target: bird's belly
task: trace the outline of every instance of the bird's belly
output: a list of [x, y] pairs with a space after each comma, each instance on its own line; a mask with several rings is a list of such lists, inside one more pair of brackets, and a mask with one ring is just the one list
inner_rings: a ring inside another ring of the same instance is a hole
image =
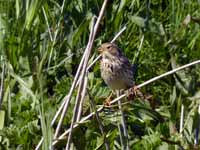
[[123, 71], [121, 70], [120, 70], [113, 72], [112, 69], [107, 68], [106, 70], [105, 68], [101, 70], [101, 75], [106, 84], [113, 90], [126, 89], [133, 85], [133, 81], [132, 79], [128, 80], [128, 77], [124, 75]]
[[127, 89], [127, 86], [124, 81], [118, 78], [116, 79], [111, 79], [104, 82], [107, 82], [108, 85], [111, 89], [116, 90], [123, 89]]

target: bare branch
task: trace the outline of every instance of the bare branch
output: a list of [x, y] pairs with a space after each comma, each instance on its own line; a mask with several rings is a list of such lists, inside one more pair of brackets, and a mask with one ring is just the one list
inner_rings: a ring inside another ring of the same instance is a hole
[[[195, 61], [191, 63], [185, 65], [177, 68], [165, 73], [151, 79], [137, 86], [139, 88], [140, 88], [149, 84], [155, 81], [167, 76], [175, 73], [176, 72], [189, 67], [200, 63], [200, 60], [196, 60], [198, 61]], [[109, 103], [112, 104], [116, 102], [120, 99], [126, 96], [126, 94], [124, 94], [118, 97]]]
[[[79, 69], [81, 68], [83, 64], [83, 60], [85, 57], [85, 52], [80, 63], [76, 74], [70, 90], [72, 92], [69, 92], [69, 94], [65, 96], [64, 100], [63, 101], [63, 102], [59, 108], [59, 109], [53, 119], [51, 123], [52, 127], [53, 125], [55, 122], [55, 121], [59, 115], [62, 110], [64, 106], [65, 107], [67, 108], [64, 108], [67, 111], [69, 104], [70, 100], [68, 99], [71, 99], [70, 93], [73, 92], [74, 88], [76, 88], [78, 85], [80, 81], [80, 77], [79, 79], [76, 78], [78, 78], [80, 74], [79, 70], [80, 71]], [[126, 27], [126, 26], [122, 28], [113, 39], [111, 42], [113, 42], [125, 31]], [[98, 55], [96, 59], [95, 57], [95, 59], [92, 63], [88, 65], [87, 70], [88, 71], [96, 62], [97, 61], [98, 61], [101, 56], [100, 54], [99, 57]], [[41, 146], [43, 139], [43, 137], [38, 144], [35, 150], [39, 150], [40, 145]], [[62, 135], [65, 135], [65, 133], [63, 134], [57, 139], [61, 139], [59, 138], [63, 136]], [[68, 135], [68, 132], [71, 130], [68, 130], [66, 131]], [[59, 126], [59, 123], [57, 128], [61, 128]], [[73, 86], [75, 82], [75, 85], [76, 83], [75, 87]], [[55, 137], [58, 135], [54, 136]], [[77, 126], [76, 124], [75, 126]]]
[[[118, 105], [121, 115], [121, 125], [119, 122], [118, 129], [119, 127], [120, 139], [122, 147], [122, 150], [127, 150], [131, 149], [129, 147], [128, 137], [128, 133], [126, 124], [124, 112], [123, 112], [121, 100], [118, 101]], [[116, 93], [117, 93], [117, 97], [120, 96], [120, 90], [117, 90]]]
[[[81, 119], [78, 123], [74, 124], [73, 128], [75, 128], [79, 126], [79, 125], [84, 123], [84, 122], [88, 120], [95, 115], [95, 112], [92, 112], [92, 113]], [[70, 134], [68, 133], [72, 130], [70, 129], [66, 130], [58, 139], [55, 139], [57, 140], [53, 142], [53, 146], [57, 144], [59, 140], [66, 139], [65, 136], [68, 134]], [[103, 106], [99, 108], [98, 107], [97, 112], [101, 112], [102, 111], [104, 107]]]
[[127, 27], [125, 25], [116, 35], [112, 40], [111, 43], [115, 42], [116, 39], [125, 31]]
[[103, 4], [101, 8], [100, 12], [94, 27], [94, 31], [92, 26], [92, 30], [90, 34], [91, 35], [90, 37], [86, 48], [85, 51], [86, 56], [85, 57], [83, 66], [82, 71], [80, 78], [79, 88], [78, 90], [78, 94], [76, 98], [76, 103], [75, 101], [76, 105], [74, 107], [74, 111], [71, 123], [70, 129], [71, 129], [69, 134], [68, 139], [66, 146], [66, 150], [69, 150], [70, 148], [70, 144], [72, 136], [72, 132], [75, 120], [76, 120], [77, 114], [78, 113], [76, 113], [80, 104], [80, 102], [81, 94], [80, 94], [83, 89], [83, 85], [86, 71], [88, 62], [89, 61], [89, 57], [92, 49], [94, 40], [98, 29], [99, 25], [104, 13], [106, 7], [107, 1], [108, 0], [104, 0]]
[[3, 96], [4, 94], [3, 93], [4, 89], [3, 91], [4, 85], [4, 77], [5, 73], [4, 75], [5, 71], [5, 65], [3, 61], [2, 65], [2, 69], [1, 78], [0, 91], [0, 111], [1, 109], [1, 105], [3, 100]]
[[[143, 84], [138, 85], [138, 88], [140, 88], [153, 82], [167, 76], [175, 73], [176, 72], [189, 67], [200, 63], [200, 60], [196, 60], [198, 61], [195, 61], [191, 63], [185, 65], [172, 70], [163, 74], [158, 76], [146, 81], [147, 82], [141, 83]], [[92, 113], [80, 120], [82, 121], [78, 122], [75, 126], [74, 124], [74, 128], [78, 126], [81, 122], [82, 123], [87, 120], [91, 118], [95, 113], [93, 111]], [[124, 94], [120, 96], [110, 102], [110, 104], [113, 104], [120, 100], [122, 98], [126, 96], [126, 94]], [[69, 129], [63, 133], [58, 139], [59, 140], [63, 139], [69, 132], [71, 130]], [[98, 112], [102, 111], [104, 107], [103, 106], [101, 107], [96, 111]], [[52, 144], [54, 145], [59, 141], [56, 141]]]
[[110, 148], [109, 144], [107, 140], [105, 131], [104, 130], [103, 124], [99, 116], [99, 112], [96, 110], [96, 106], [94, 101], [90, 94], [88, 89], [87, 88], [87, 93], [88, 93], [91, 104], [91, 106], [94, 112], [95, 112], [95, 116], [97, 120], [99, 127], [100, 130], [102, 135], [103, 135], [106, 149], [107, 150], [111, 149]]

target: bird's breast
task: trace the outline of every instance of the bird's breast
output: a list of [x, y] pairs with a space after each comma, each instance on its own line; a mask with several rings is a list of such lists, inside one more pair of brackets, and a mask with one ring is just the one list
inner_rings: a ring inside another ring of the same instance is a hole
[[102, 59], [101, 62], [100, 67], [101, 71], [101, 75], [106, 84], [113, 90], [122, 89], [126, 89], [131, 85], [133, 85], [133, 77], [131, 75], [133, 74], [127, 74], [126, 68], [122, 68], [124, 67], [117, 61], [118, 60], [112, 61], [108, 59]]

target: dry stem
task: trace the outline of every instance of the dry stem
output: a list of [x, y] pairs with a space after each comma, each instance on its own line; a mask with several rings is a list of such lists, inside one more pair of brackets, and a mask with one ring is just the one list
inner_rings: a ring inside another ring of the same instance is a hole
[[[139, 88], [140, 88], [149, 84], [162, 78], [175, 73], [176, 72], [189, 67], [200, 63], [200, 60], [195, 61], [193, 62], [182, 66], [167, 72], [163, 74], [153, 78], [137, 86]], [[82, 123], [87, 120], [91, 118], [95, 113], [93, 111], [92, 113], [85, 117], [81, 119], [82, 120], [75, 125], [74, 124], [74, 128], [78, 126], [78, 124]], [[110, 104], [114, 104], [115, 103], [126, 96], [126, 94], [124, 94], [120, 96], [110, 102]], [[58, 139], [59, 140], [63, 139], [70, 131], [70, 129], [69, 129], [63, 133]], [[98, 112], [102, 111], [104, 107], [105, 106], [101, 106], [97, 111]], [[54, 145], [59, 141], [56, 141], [52, 144]]]

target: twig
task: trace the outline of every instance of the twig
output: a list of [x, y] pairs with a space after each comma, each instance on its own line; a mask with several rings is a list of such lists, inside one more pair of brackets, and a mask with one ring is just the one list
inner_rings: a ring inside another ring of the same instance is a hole
[[195, 131], [196, 129], [195, 134], [194, 145], [198, 146], [199, 142], [198, 143], [199, 138], [199, 134], [200, 122], [200, 103], [198, 106], [198, 118], [197, 125]]
[[72, 95], [73, 92], [76, 86], [76, 84], [78, 80], [80, 73], [84, 60], [84, 56], [83, 56], [80, 63], [78, 68], [73, 82], [69, 93], [68, 96], [68, 97], [65, 101], [65, 103], [60, 119], [58, 123], [54, 137], [55, 138], [57, 138], [57, 136], [59, 132], [64, 118], [68, 108]]
[[[195, 61], [191, 63], [185, 65], [172, 70], [163, 74], [153, 78], [137, 86], [139, 88], [140, 88], [151, 83], [164, 77], [172, 74], [176, 72], [191, 66], [194, 65], [199, 64], [200, 62], [200, 60], [196, 60], [198, 61]], [[82, 121], [78, 122], [75, 126], [74, 124], [74, 128], [78, 126], [78, 124], [82, 123], [92, 117], [95, 113], [93, 111], [92, 113], [80, 120]], [[126, 96], [126, 94], [124, 94], [120, 96], [110, 102], [110, 104], [113, 104], [120, 100], [122, 98]], [[63, 138], [69, 133], [70, 129], [69, 129], [63, 133], [58, 139], [59, 140]], [[97, 112], [102, 111], [104, 107], [103, 106], [101, 107], [97, 110]], [[52, 144], [54, 145], [58, 142], [56, 141]]]
[[[95, 115], [95, 112], [92, 112], [92, 113], [83, 118], [77, 123], [72, 127], [75, 128], [79, 126], [79, 125], [83, 123], [87, 120], [88, 120]], [[69, 132], [72, 130], [70, 129], [67, 130], [58, 138], [53, 142], [53, 146], [57, 144], [59, 141], [59, 140], [66, 139], [65, 137], [68, 133], [69, 135]], [[103, 106], [99, 108], [98, 107], [97, 112], [101, 112], [102, 111], [104, 107]]]
[[[60, 128], [62, 124], [64, 118], [68, 108], [72, 95], [73, 92], [77, 84], [79, 76], [80, 76], [81, 70], [83, 68], [84, 68], [85, 61], [87, 58], [88, 52], [87, 48], [88, 50], [88, 44], [84, 53], [78, 68], [73, 82], [68, 96], [69, 98], [67, 99], [62, 112], [61, 117], [60, 119], [57, 127], [56, 130], [54, 137], [54, 139], [56, 139], [58, 134], [60, 130]], [[91, 41], [93, 37], [93, 34], [92, 31], [89, 37], [89, 41]]]
[[141, 40], [140, 39], [140, 44], [137, 52], [136, 53], [132, 62], [133, 64], [137, 64], [138, 63], [138, 59], [141, 51], [144, 40], [144, 35], [143, 33]]
[[[177, 68], [165, 73], [151, 79], [137, 86], [139, 88], [140, 88], [149, 84], [164, 77], [175, 73], [176, 72], [189, 67], [200, 63], [200, 60], [196, 60], [198, 61], [195, 61], [191, 63], [185, 65]], [[116, 102], [120, 99], [126, 96], [126, 94], [124, 94], [118, 97], [109, 103], [112, 104]]]
[[87, 72], [96, 62], [97, 61], [100, 59], [101, 55], [98, 55], [92, 63], [91, 62], [87, 68]]
[[117, 126], [119, 131], [119, 135], [120, 141], [122, 148], [122, 150], [124, 150], [123, 144], [124, 146], [123, 142], [124, 144], [123, 140], [124, 142], [123, 137], [123, 131], [122, 131], [120, 122], [117, 122]]
[[[59, 108], [59, 109], [53, 119], [51, 123], [52, 126], [55, 122], [55, 121], [63, 108], [65, 106], [64, 104], [68, 105], [66, 106], [68, 107], [69, 101], [70, 103], [69, 98], [72, 98], [68, 96], [71, 94], [69, 93], [70, 94], [66, 95], [63, 101], [64, 101]], [[125, 31], [126, 27], [125, 25], [117, 34], [113, 39], [111, 42], [113, 42]], [[87, 71], [97, 62], [95, 61], [98, 61], [101, 56], [100, 54], [99, 56], [97, 56], [93, 62], [89, 65], [88, 64]], [[43, 139], [43, 137], [38, 144], [35, 150], [38, 150], [42, 143]], [[75, 78], [73, 82], [76, 82], [76, 86], [73, 88], [77, 87], [80, 81], [80, 78], [77, 83], [76, 81], [76, 75]], [[81, 61], [79, 67], [83, 67], [81, 66], [80, 65], [84, 64], [83, 63], [83, 57]], [[72, 86], [70, 90], [75, 90], [72, 88]], [[77, 69], [77, 72], [78, 73], [81, 73], [79, 72], [78, 71]], [[68, 104], [66, 104], [67, 102]], [[69, 131], [68, 129], [67, 131]], [[78, 75], [79, 77], [79, 74]]]
[[116, 35], [112, 40], [111, 43], [115, 42], [116, 39], [125, 31], [127, 27], [125, 25]]
[[179, 141], [175, 142], [177, 141], [173, 141], [168, 139], [164, 137], [160, 137], [161, 140], [169, 144], [176, 145], [178, 145], [181, 150], [184, 150], [183, 145], [182, 147], [180, 143], [182, 142]]
[[83, 90], [81, 94], [81, 96], [80, 105], [78, 111], [76, 122], [79, 122], [81, 118], [82, 109], [85, 98], [85, 96], [87, 89], [86, 90], [87, 87], [88, 79], [86, 76], [84, 82], [83, 86]]
[[90, 94], [88, 89], [87, 88], [87, 93], [88, 93], [91, 105], [92, 108], [95, 114], [95, 116], [97, 120], [99, 127], [100, 130], [102, 135], [103, 135], [106, 149], [107, 150], [111, 149], [110, 148], [109, 144], [106, 137], [106, 133], [105, 133], [103, 125], [101, 119], [100, 121], [99, 112], [97, 112], [94, 100], [93, 99]]
[[[121, 115], [121, 124], [118, 125], [120, 136], [122, 148], [124, 150], [129, 150], [128, 135], [128, 133], [126, 125], [124, 113], [122, 109], [122, 105], [121, 100], [118, 101], [118, 105]], [[118, 90], [116, 91], [117, 97], [120, 96], [120, 91]], [[122, 131], [121, 129], [122, 127]]]
[[2, 65], [2, 69], [1, 78], [0, 93], [0, 109], [1, 111], [1, 106], [3, 99], [3, 93], [4, 83], [4, 79], [5, 65], [3, 61]]
[[181, 101], [181, 108], [180, 121], [180, 127], [179, 132], [182, 136], [183, 127], [184, 115], [184, 106], [182, 100]]
[[[94, 26], [92, 26], [88, 42], [87, 46], [85, 50], [85, 56], [84, 60], [81, 74], [79, 79], [80, 83], [79, 84], [78, 93], [76, 97], [76, 100], [73, 112], [73, 114], [70, 127], [71, 130], [70, 130], [66, 146], [66, 150], [69, 150], [70, 149], [70, 145], [72, 136], [72, 132], [75, 121], [77, 116], [78, 109], [79, 109], [81, 94], [82, 88], [83, 90], [83, 85], [85, 77], [85, 72], [86, 68], [89, 58], [90, 53], [92, 48], [91, 44], [94, 33]], [[93, 17], [92, 23], [94, 24], [94, 19]]]
[[[103, 4], [98, 17], [94, 27], [94, 31], [93, 33], [93, 28], [92, 26], [91, 39], [89, 39], [85, 52], [86, 54], [83, 66], [81, 75], [80, 77], [79, 92], [82, 90], [83, 82], [85, 75], [86, 71], [89, 58], [93, 44], [98, 28], [101, 20], [103, 16], [103, 14], [105, 10], [107, 2], [107, 0], [104, 0]], [[69, 134], [68, 139], [66, 146], [66, 150], [69, 150], [70, 148], [70, 144], [72, 136], [72, 132], [74, 123], [76, 116], [76, 114], [75, 114], [79, 106], [77, 105], [75, 105], [74, 109], [74, 113], [72, 119], [70, 129], [71, 129]], [[76, 100], [76, 104], [78, 104], [80, 99], [80, 93], [78, 93]]]
[[[125, 31], [127, 27], [125, 25], [115, 36], [112, 40], [111, 43], [115, 42], [116, 39]], [[93, 66], [96, 62], [97, 61], [101, 58], [101, 55], [98, 55], [92, 63], [88, 66], [87, 71]]]

